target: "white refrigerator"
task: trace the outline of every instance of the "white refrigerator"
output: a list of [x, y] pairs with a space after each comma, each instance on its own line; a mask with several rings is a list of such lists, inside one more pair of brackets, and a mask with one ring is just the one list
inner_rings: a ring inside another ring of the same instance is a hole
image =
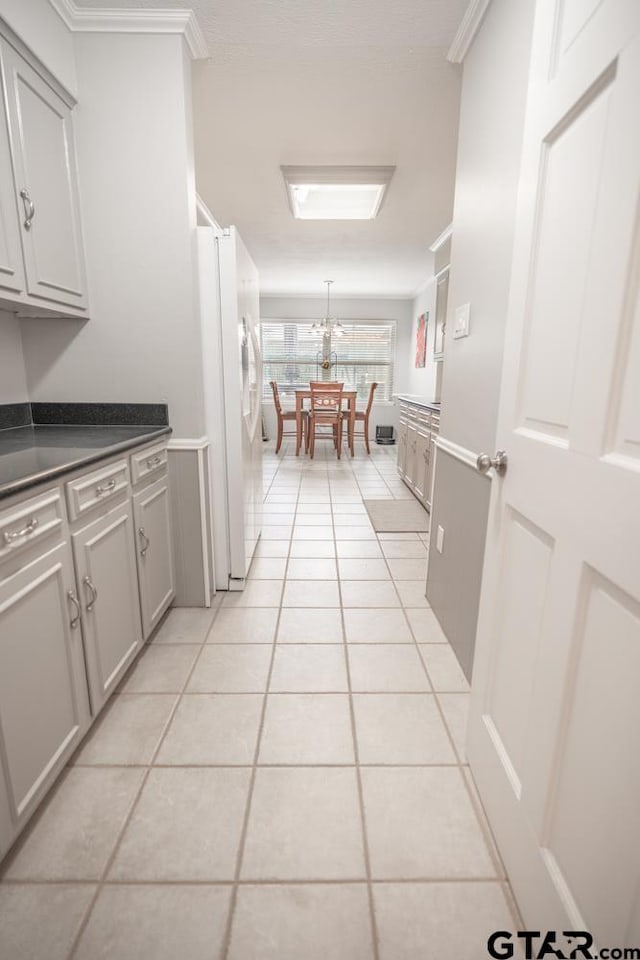
[[262, 528], [263, 491], [262, 470], [262, 367], [259, 322], [259, 290], [257, 270], [235, 227], [223, 229], [203, 225], [197, 228], [198, 259], [207, 435], [209, 440], [209, 485], [211, 536], [214, 562], [214, 582], [217, 590], [242, 590]]

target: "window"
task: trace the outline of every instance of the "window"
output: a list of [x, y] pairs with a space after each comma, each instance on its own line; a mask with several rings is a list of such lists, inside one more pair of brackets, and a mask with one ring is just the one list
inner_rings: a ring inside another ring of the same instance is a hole
[[[343, 333], [341, 337], [324, 337], [311, 330], [312, 321], [276, 320], [262, 320], [261, 325], [263, 360], [263, 398], [271, 398], [270, 381], [275, 380], [282, 397], [291, 397], [296, 389], [307, 388], [310, 380], [339, 380], [358, 391], [358, 399], [367, 400], [370, 384], [375, 381], [378, 385], [376, 400], [391, 400], [393, 385], [393, 373], [395, 354], [395, 321], [342, 322]], [[329, 369], [323, 369], [323, 361], [331, 363]]]

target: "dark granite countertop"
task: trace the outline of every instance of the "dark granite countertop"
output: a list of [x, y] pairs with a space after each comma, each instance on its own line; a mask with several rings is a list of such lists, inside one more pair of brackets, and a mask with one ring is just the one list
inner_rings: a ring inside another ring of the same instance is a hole
[[166, 425], [30, 425], [0, 430], [0, 499], [42, 483], [57, 479], [74, 470], [171, 433], [171, 428]]

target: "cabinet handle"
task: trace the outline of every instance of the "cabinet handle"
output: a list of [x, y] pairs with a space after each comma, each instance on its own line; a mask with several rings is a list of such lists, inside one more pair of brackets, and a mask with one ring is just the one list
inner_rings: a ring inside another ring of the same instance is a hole
[[142, 542], [142, 548], [140, 551], [140, 556], [144, 557], [145, 556], [150, 545], [150, 541], [145, 532], [143, 527], [138, 528], [138, 534]]
[[151, 468], [158, 465], [163, 462], [161, 456], [157, 455], [153, 457], [148, 459], [147, 459], [146, 463], [147, 467]]
[[24, 228], [30, 231], [35, 214], [35, 206], [27, 190], [24, 188], [19, 192], [23, 202], [25, 214]]
[[4, 539], [5, 545], [10, 545], [15, 541], [20, 538], [27, 536], [33, 532], [38, 525], [38, 518], [31, 518], [22, 529], [15, 531], [5, 531], [3, 535]]
[[116, 484], [116, 478], [113, 478], [101, 485], [98, 485], [95, 489], [97, 496], [102, 496], [111, 491], [115, 488]]
[[73, 591], [69, 590], [67, 593], [68, 600], [72, 603], [74, 607], [76, 612], [75, 616], [71, 618], [70, 623], [70, 628], [75, 629], [78, 625], [80, 621], [81, 614], [81, 610], [80, 605]]
[[95, 586], [88, 575], [83, 578], [83, 583], [89, 589], [91, 593], [91, 597], [90, 601], [86, 605], [86, 611], [90, 612], [93, 610], [95, 603], [98, 598], [98, 594], [97, 590]]

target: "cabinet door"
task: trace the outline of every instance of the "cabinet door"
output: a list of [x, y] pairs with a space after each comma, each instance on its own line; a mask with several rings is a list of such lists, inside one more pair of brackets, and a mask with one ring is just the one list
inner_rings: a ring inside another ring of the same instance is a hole
[[9, 133], [5, 102], [0, 96], [0, 288], [16, 293], [24, 292], [25, 284], [16, 201], [9, 141]]
[[416, 470], [415, 477], [414, 492], [419, 499], [426, 503], [428, 496], [427, 480], [429, 465], [429, 448], [430, 444], [429, 435], [422, 432], [418, 432], [416, 440]]
[[409, 422], [407, 434], [407, 448], [405, 472], [405, 478], [412, 487], [416, 484], [417, 442], [417, 427]]
[[435, 441], [439, 434], [439, 417], [432, 417], [431, 430], [428, 452], [427, 468], [425, 492], [425, 503], [428, 509], [431, 510], [431, 490], [432, 486], [436, 452]]
[[109, 696], [142, 643], [134, 545], [133, 521], [131, 503], [127, 502], [72, 535], [76, 572], [83, 610], [82, 615], [92, 712], [95, 715]]
[[406, 471], [407, 439], [408, 426], [407, 420], [399, 420], [398, 435], [397, 467], [399, 475], [404, 479]]
[[[65, 542], [0, 583], [0, 763], [3, 767], [13, 834], [30, 813], [68, 756], [78, 744], [90, 722], [79, 617], [73, 630], [70, 626], [77, 608], [69, 601], [68, 592], [75, 589], [69, 542]], [[6, 830], [6, 818], [0, 798], [0, 829]], [[3, 852], [3, 844], [13, 838], [0, 837], [0, 857]]]
[[42, 299], [86, 309], [86, 286], [79, 215], [75, 153], [70, 109], [37, 73], [5, 41], [0, 46], [14, 170], [15, 196], [18, 206], [28, 294]]
[[137, 553], [143, 632], [145, 640], [155, 627], [175, 595], [175, 584], [171, 530], [168, 480], [166, 476], [134, 496], [134, 514], [136, 531]]

